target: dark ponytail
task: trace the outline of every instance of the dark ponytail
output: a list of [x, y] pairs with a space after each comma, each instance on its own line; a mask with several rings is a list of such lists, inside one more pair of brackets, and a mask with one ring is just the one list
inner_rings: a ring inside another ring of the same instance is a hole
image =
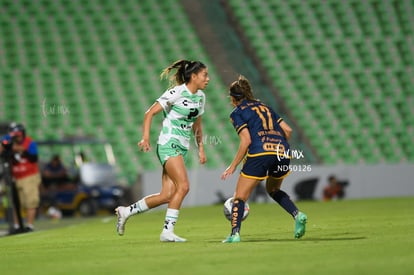
[[197, 74], [198, 72], [206, 67], [204, 64], [199, 61], [178, 60], [163, 70], [160, 76], [162, 80], [163, 78], [167, 79], [170, 72], [174, 69], [176, 69], [176, 72], [170, 77], [169, 78], [171, 85], [180, 85], [185, 83], [186, 84], [191, 80], [191, 76], [193, 73]]
[[244, 76], [240, 75], [237, 81], [235, 81], [230, 85], [229, 90], [229, 95], [233, 97], [238, 101], [245, 99], [249, 101], [256, 101], [258, 100], [254, 98], [253, 93], [251, 86], [249, 82]]

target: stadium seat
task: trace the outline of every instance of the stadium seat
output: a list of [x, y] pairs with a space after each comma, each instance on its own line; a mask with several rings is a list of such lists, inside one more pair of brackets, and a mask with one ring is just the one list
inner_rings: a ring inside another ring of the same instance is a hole
[[[413, 24], [408, 24], [413, 8], [413, 2], [403, 1], [392, 5], [391, 2], [361, 1], [346, 2], [338, 0], [326, 2], [316, 1], [261, 2], [257, 1], [241, 1], [231, 0], [230, 4], [236, 17], [240, 22], [260, 61], [267, 70], [285, 100], [293, 115], [308, 137], [325, 163], [351, 163], [365, 161], [371, 163], [387, 161], [398, 162], [408, 158], [402, 153], [387, 159], [388, 149], [382, 148], [387, 140], [392, 140], [397, 152], [407, 152], [404, 138], [393, 130], [381, 135], [375, 128], [388, 129], [395, 124], [406, 126], [410, 117], [408, 109], [413, 108], [412, 102], [403, 102], [413, 88], [412, 74], [413, 54], [409, 49], [413, 45], [410, 35], [413, 31]], [[352, 136], [343, 136], [337, 132], [342, 129], [349, 132]], [[306, 119], [311, 116], [316, 124], [311, 126]], [[361, 139], [357, 134], [369, 129]], [[321, 134], [315, 127], [325, 132]], [[334, 147], [326, 149], [330, 143]], [[368, 140], [375, 141], [368, 144]]]
[[[173, 1], [139, 1], [127, 0], [115, 3], [111, 1], [11, 1], [1, 7], [4, 11], [0, 20], [3, 58], [0, 63], [0, 96], [5, 99], [0, 112], [5, 120], [17, 120], [41, 129], [33, 131], [39, 139], [57, 137], [69, 132], [82, 135], [93, 133], [99, 137], [113, 142], [115, 153], [121, 164], [120, 172], [125, 175], [159, 167], [156, 156], [125, 149], [125, 145], [135, 146], [139, 133], [134, 133], [141, 125], [144, 112], [169, 85], [158, 78], [160, 71], [178, 57], [204, 60], [209, 66], [212, 81], [206, 91], [209, 111], [203, 119], [208, 139], [220, 138], [231, 141], [210, 146], [207, 155], [212, 161], [208, 167], [226, 166], [237, 148], [237, 136], [228, 121], [228, 115], [231, 110], [224, 92], [226, 88], [209, 60], [181, 5]], [[406, 129], [412, 135], [412, 102], [414, 60], [412, 51], [414, 28], [411, 20], [414, 9], [412, 1], [391, 2], [383, 1], [260, 1], [230, 0], [232, 11], [276, 89], [324, 163], [357, 163], [363, 161], [372, 163], [385, 161], [391, 152], [383, 147], [388, 138], [397, 153], [389, 161], [395, 162], [414, 159], [411, 139], [399, 129]], [[43, 103], [68, 107], [70, 115], [42, 117], [41, 107]], [[161, 117], [155, 121], [151, 134], [154, 145]], [[268, 94], [262, 99], [275, 101]], [[190, 168], [197, 162], [191, 158]], [[90, 153], [101, 156], [92, 148]]]
[[[160, 83], [158, 76], [163, 68], [179, 57], [186, 56], [190, 58], [203, 60], [209, 65], [211, 78], [220, 79], [212, 66], [187, 18], [183, 8], [170, 0], [157, 2], [149, 1], [138, 2], [129, 0], [116, 3], [109, 1], [104, 2], [86, 1], [68, 1], [10, 2], [5, 13], [0, 20], [0, 32], [4, 38], [5, 59], [0, 65], [2, 76], [0, 96], [7, 99], [4, 104], [3, 119], [21, 121], [27, 124], [28, 129], [40, 127], [32, 130], [36, 139], [58, 138], [66, 134], [94, 135], [98, 138], [107, 139], [113, 143], [115, 153], [120, 162], [120, 174], [131, 178], [130, 174], [159, 168], [158, 159], [152, 154], [138, 154], [135, 149], [139, 136], [144, 112], [167, 87], [167, 82]], [[232, 108], [223, 101], [224, 85], [218, 81], [206, 92], [209, 102], [219, 102], [220, 104], [209, 104], [212, 115], [206, 112], [204, 122], [208, 135], [233, 140], [237, 138], [228, 122], [228, 113]], [[208, 157], [212, 160], [209, 167], [217, 167], [227, 165], [237, 145], [230, 141], [227, 145], [212, 146], [208, 152]], [[67, 115], [53, 115], [42, 117], [42, 103], [49, 107], [64, 107], [71, 113]], [[156, 142], [162, 117], [157, 117], [151, 130], [152, 144]], [[89, 153], [98, 158], [102, 157], [96, 149], [92, 148]], [[19, 38], [15, 33], [22, 33], [23, 39]], [[196, 162], [191, 160], [191, 167]]]

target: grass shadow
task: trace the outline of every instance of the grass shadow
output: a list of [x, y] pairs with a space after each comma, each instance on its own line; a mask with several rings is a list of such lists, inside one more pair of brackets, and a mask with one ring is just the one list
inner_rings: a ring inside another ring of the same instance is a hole
[[364, 236], [358, 236], [354, 237], [315, 237], [317, 238], [309, 237], [310, 238], [305, 237], [301, 239], [295, 239], [291, 238], [287, 239], [273, 238], [251, 238], [247, 237], [242, 240], [244, 242], [299, 242], [297, 241], [304, 242], [321, 242], [328, 241], [326, 242], [333, 241], [353, 241], [366, 239], [366, 237]]
[[[346, 237], [305, 237], [301, 239], [287, 238], [260, 238], [250, 237], [246, 236], [248, 237], [242, 237], [242, 242], [249, 242], [253, 243], [266, 242], [321, 242], [342, 241], [354, 241], [367, 239], [368, 238], [364, 236]], [[217, 240], [209, 240], [210, 243], [217, 242]]]

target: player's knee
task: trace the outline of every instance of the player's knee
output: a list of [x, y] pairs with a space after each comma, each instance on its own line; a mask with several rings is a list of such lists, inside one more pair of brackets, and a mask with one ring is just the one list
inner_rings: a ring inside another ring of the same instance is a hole
[[177, 192], [181, 193], [184, 196], [188, 194], [189, 190], [189, 185], [188, 183], [185, 183], [181, 184], [181, 185], [177, 187]]
[[183, 195], [187, 195], [189, 191], [189, 186], [184, 186], [186, 187], [181, 188], [181, 192]]

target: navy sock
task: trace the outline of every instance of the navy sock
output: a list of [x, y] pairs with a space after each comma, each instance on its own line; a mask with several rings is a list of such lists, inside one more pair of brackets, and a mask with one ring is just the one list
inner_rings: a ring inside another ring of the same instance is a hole
[[232, 230], [231, 234], [233, 235], [240, 232], [241, 224], [244, 213], [245, 202], [243, 200], [239, 199], [235, 199], [233, 202], [232, 211], [232, 217], [231, 222]]
[[290, 214], [295, 218], [299, 211], [295, 204], [293, 202], [290, 198], [285, 192], [281, 190], [277, 190], [277, 191], [270, 193], [269, 194], [276, 202]]

